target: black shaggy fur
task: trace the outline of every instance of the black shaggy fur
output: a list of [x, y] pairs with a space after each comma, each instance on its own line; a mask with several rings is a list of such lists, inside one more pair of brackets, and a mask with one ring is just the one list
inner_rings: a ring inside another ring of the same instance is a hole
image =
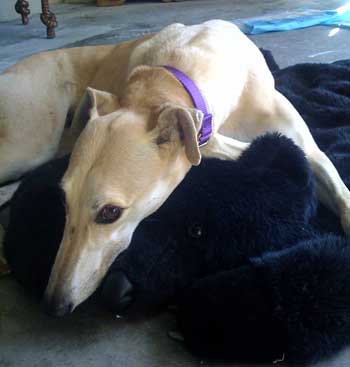
[[200, 279], [184, 291], [180, 300], [178, 319], [179, 328], [185, 336], [185, 341], [190, 350], [203, 358], [225, 361], [233, 361], [257, 363], [269, 363], [280, 358], [286, 362], [302, 365], [329, 357], [350, 343], [350, 287], [348, 279], [350, 272], [350, 248], [348, 242], [341, 238], [329, 235], [321, 238], [301, 242], [296, 246], [277, 252], [268, 253], [258, 258], [251, 259], [251, 264], [243, 266]]
[[57, 251], [62, 238], [65, 221], [65, 197], [59, 186], [59, 182], [68, 166], [68, 159], [59, 159], [43, 165], [26, 176], [15, 193], [11, 201], [9, 225], [5, 234], [4, 243], [4, 250], [7, 260], [11, 265], [14, 276], [29, 290], [40, 298], [46, 286]]
[[[178, 322], [189, 348], [205, 358], [259, 362], [268, 362], [274, 359], [282, 359], [290, 363], [304, 364], [326, 358], [350, 343], [350, 289], [348, 280], [350, 253], [349, 240], [344, 238], [338, 218], [320, 204], [316, 214], [312, 217], [306, 231], [312, 231], [309, 239], [296, 241], [293, 247], [277, 252], [269, 252], [260, 257], [252, 258], [249, 265], [198, 280], [179, 297], [180, 303]], [[279, 70], [270, 54], [264, 54], [274, 74], [276, 86], [293, 104], [303, 116], [320, 148], [330, 157], [344, 181], [348, 184], [350, 177], [350, 59], [330, 64], [302, 64]], [[294, 200], [293, 196], [286, 194], [286, 200]]]
[[[321, 205], [316, 209], [312, 175], [301, 151], [288, 139], [275, 135], [267, 135], [256, 140], [237, 162], [206, 160], [197, 168], [193, 168], [183, 182], [157, 212], [139, 225], [129, 249], [116, 259], [102, 286], [102, 298], [114, 310], [134, 299], [157, 303], [175, 302], [179, 305], [178, 324], [185, 337], [186, 346], [202, 357], [218, 361], [262, 362], [267, 363], [283, 358], [290, 363], [307, 363], [330, 356], [350, 342], [350, 249], [348, 240], [344, 238], [337, 218]], [[64, 199], [57, 183], [68, 165], [66, 158], [49, 164], [34, 171], [24, 180], [12, 200], [10, 224], [5, 239], [5, 251], [15, 275], [27, 288], [33, 290], [40, 296], [46, 284], [55, 254], [61, 238], [64, 224]], [[268, 54], [268, 64], [273, 69], [277, 86], [291, 101], [305, 118], [318, 144], [331, 158], [345, 181], [350, 179], [350, 124], [350, 60], [327, 65], [305, 64], [280, 70]]]

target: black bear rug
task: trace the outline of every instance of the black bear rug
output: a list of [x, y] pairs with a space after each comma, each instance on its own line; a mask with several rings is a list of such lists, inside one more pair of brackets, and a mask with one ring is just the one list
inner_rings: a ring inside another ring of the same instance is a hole
[[[350, 244], [343, 234], [338, 218], [316, 201], [313, 176], [302, 152], [288, 139], [277, 134], [268, 134], [255, 140], [236, 162], [205, 160], [199, 167], [193, 168], [184, 180], [159, 210], [140, 224], [135, 233], [130, 247], [117, 258], [96, 294], [109, 309], [119, 312], [133, 303], [162, 306], [170, 304], [177, 305], [177, 322], [186, 346], [194, 353], [204, 359], [216, 362], [228, 362], [303, 365], [330, 357], [350, 343]], [[12, 199], [9, 225], [4, 240], [5, 254], [15, 277], [28, 289], [40, 297], [45, 288], [62, 235], [65, 219], [64, 196], [59, 187], [59, 182], [66, 169], [69, 157], [45, 164], [26, 176]], [[280, 70], [269, 51], [263, 52], [276, 81], [276, 86], [294, 105], [306, 121], [318, 145], [332, 160], [347, 185], [350, 177], [350, 59], [330, 64], [301, 64]]]

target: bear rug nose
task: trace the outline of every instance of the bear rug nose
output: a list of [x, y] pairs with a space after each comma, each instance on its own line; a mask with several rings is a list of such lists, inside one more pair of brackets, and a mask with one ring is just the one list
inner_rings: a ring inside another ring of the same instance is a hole
[[118, 313], [126, 310], [131, 304], [133, 300], [134, 294], [133, 290], [133, 286], [126, 275], [122, 271], [117, 271], [109, 274], [106, 278], [102, 287], [101, 295], [103, 303], [113, 312]]

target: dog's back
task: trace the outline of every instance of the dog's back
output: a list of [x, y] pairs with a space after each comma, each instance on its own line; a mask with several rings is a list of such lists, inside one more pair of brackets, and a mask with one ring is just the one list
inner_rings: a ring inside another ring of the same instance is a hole
[[[220, 20], [211, 20], [201, 24], [188, 26], [176, 23], [165, 28], [150, 39], [137, 46], [130, 57], [129, 71], [140, 65], [165, 65], [172, 66], [182, 71], [194, 80], [206, 99], [208, 106], [214, 117], [214, 125], [218, 126], [223, 124], [233, 110], [237, 110], [237, 105], [244, 90], [247, 86], [248, 78], [254, 78], [255, 90], [259, 84], [264, 87], [265, 92], [273, 87], [273, 78], [259, 49], [232, 23]], [[256, 82], [261, 79], [261, 83]]]

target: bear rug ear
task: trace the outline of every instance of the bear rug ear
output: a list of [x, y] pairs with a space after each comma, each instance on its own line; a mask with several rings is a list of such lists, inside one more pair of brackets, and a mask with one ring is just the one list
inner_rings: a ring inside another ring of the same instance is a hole
[[259, 174], [264, 176], [268, 183], [273, 183], [279, 174], [288, 180], [289, 185], [305, 190], [309, 187], [309, 192], [314, 188], [313, 175], [304, 153], [291, 139], [279, 133], [267, 133], [254, 139], [249, 148], [243, 152], [238, 161], [239, 164], [246, 168], [251, 167], [258, 170]]

